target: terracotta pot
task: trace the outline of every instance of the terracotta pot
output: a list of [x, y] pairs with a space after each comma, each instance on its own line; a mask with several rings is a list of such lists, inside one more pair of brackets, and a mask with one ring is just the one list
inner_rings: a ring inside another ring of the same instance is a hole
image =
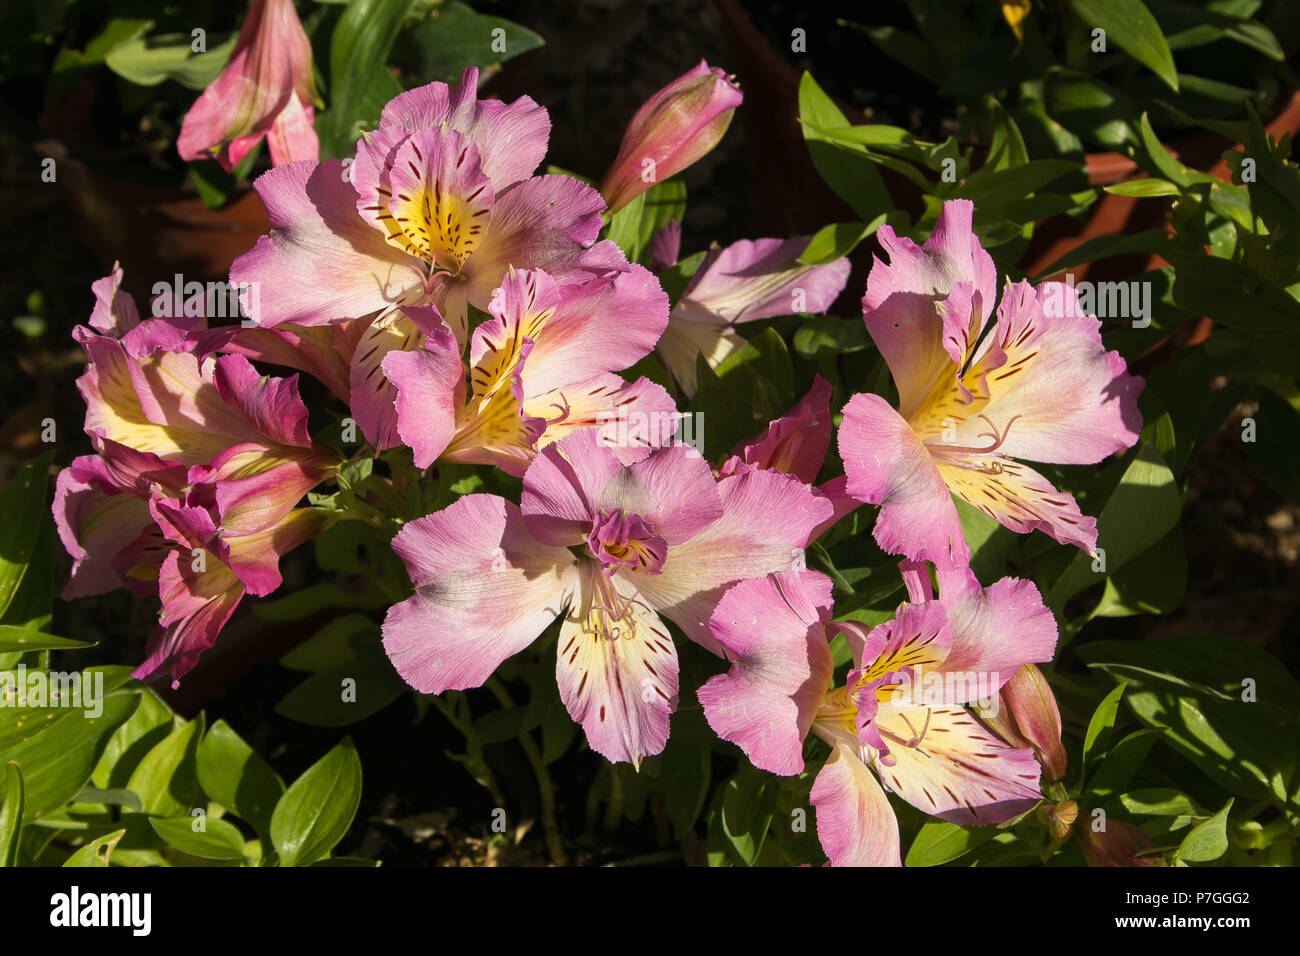
[[[1085, 242], [1101, 236], [1163, 228], [1172, 231], [1164, 216], [1166, 205], [1103, 192], [1082, 225], [1060, 216], [1039, 225], [1023, 261], [1026, 274], [1032, 277]], [[1220, 135], [1206, 131], [1175, 140], [1168, 149], [1185, 166], [1204, 171], [1224, 182], [1231, 182], [1231, 172], [1222, 155], [1230, 149], [1243, 149]], [[1205, 316], [1190, 320], [1147, 350], [1131, 364], [1139, 372], [1158, 364], [1179, 349], [1200, 343], [1210, 335], [1215, 324]], [[1168, 263], [1159, 255], [1147, 256], [1139, 254], [1071, 267], [1070, 272], [1079, 280], [1091, 274], [1094, 279], [1113, 279], [1166, 267]], [[1146, 177], [1136, 162], [1119, 153], [1108, 152], [1087, 154], [1086, 162], [1090, 185], [1105, 186]], [[1300, 89], [1285, 98], [1265, 129], [1274, 138], [1300, 131]]]

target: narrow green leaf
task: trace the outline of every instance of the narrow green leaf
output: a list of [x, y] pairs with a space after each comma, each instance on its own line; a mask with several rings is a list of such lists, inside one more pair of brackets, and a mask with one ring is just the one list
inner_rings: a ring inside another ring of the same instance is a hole
[[24, 783], [21, 767], [15, 762], [9, 760], [6, 764], [5, 788], [2, 802], [0, 806], [0, 867], [14, 867], [16, 863], [23, 821], [24, 807]]
[[1071, 7], [1087, 28], [1104, 30], [1106, 43], [1114, 43], [1153, 72], [1176, 93], [1179, 89], [1178, 74], [1168, 43], [1155, 17], [1141, 0], [1070, 0]]

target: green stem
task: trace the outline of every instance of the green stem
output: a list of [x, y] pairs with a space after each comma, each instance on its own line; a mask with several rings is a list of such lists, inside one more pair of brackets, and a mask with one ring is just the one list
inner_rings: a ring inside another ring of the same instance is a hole
[[[555, 813], [554, 796], [554, 787], [541, 755], [531, 733], [525, 732], [520, 735], [519, 742], [533, 770], [539, 789], [539, 803], [545, 841], [553, 863], [560, 866], [567, 865], [568, 859], [562, 844]], [[495, 676], [487, 681], [486, 686], [505, 708], [515, 707], [512, 697]]]

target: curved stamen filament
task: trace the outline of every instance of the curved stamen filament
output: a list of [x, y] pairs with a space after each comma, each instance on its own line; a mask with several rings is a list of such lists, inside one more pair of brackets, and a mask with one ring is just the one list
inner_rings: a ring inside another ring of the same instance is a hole
[[648, 607], [636, 596], [621, 598], [614, 586], [611, 573], [601, 573], [592, 575], [595, 593], [588, 612], [596, 612], [601, 616], [597, 634], [601, 628], [610, 639], [620, 639], [622, 630], [616, 624], [629, 619], [632, 608], [638, 605], [648, 611]]
[[931, 708], [927, 707], [925, 720], [919, 734], [906, 715], [899, 715], [912, 733], [912, 738], [905, 740], [877, 724], [877, 729], [881, 735], [902, 746], [913, 750], [923, 741], [928, 729], [931, 716]]
[[571, 407], [567, 399], [560, 391], [558, 402], [553, 402], [547, 407], [556, 409], [559, 413], [558, 417], [551, 419], [545, 419], [546, 423], [548, 427], [566, 421], [571, 413]]
[[992, 440], [992, 444], [983, 448], [972, 446], [965, 446], [926, 442], [926, 447], [933, 453], [961, 455], [984, 455], [993, 453], [1005, 442], [1012, 424], [1022, 416], [1018, 415], [1012, 417], [1007, 423], [1004, 429], [999, 433], [996, 425], [983, 413], [977, 416], [987, 423], [991, 431], [983, 432], [975, 437], [982, 438], [988, 438]]

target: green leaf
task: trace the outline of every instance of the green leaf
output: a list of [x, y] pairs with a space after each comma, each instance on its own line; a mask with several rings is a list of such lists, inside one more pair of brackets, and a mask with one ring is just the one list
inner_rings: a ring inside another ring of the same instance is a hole
[[346, 833], [359, 806], [362, 783], [360, 759], [350, 738], [344, 738], [334, 749], [300, 776], [285, 792], [277, 803], [272, 816], [270, 834], [282, 866], [305, 866], [325, 857]]
[[1066, 160], [1054, 159], [1032, 160], [1018, 167], [990, 172], [986, 167], [973, 174], [953, 192], [954, 197], [971, 199], [981, 211], [987, 215], [1006, 208], [1009, 204], [1026, 196], [1062, 177], [1078, 170], [1079, 164]]
[[1200, 807], [1189, 797], [1180, 791], [1164, 788], [1152, 788], [1128, 792], [1120, 796], [1120, 802], [1129, 813], [1142, 816], [1166, 816], [1197, 815], [1201, 813]]
[[864, 323], [858, 318], [843, 318], [826, 315], [807, 317], [794, 332], [793, 343], [795, 351], [805, 359], [814, 360], [823, 355], [834, 356], [860, 351], [870, 346]]
[[1265, 481], [1281, 496], [1295, 503], [1300, 503], [1300, 456], [1296, 453], [1300, 445], [1300, 416], [1294, 404], [1266, 388], [1258, 393], [1258, 409], [1253, 416], [1256, 426], [1254, 442], [1243, 442], [1242, 448], [1248, 461]]
[[278, 660], [282, 666], [292, 670], [313, 673], [346, 663], [354, 658], [352, 639], [355, 635], [374, 634], [377, 630], [374, 621], [365, 615], [352, 613], [341, 615], [328, 623], [309, 638], [286, 653]]
[[371, 89], [382, 88], [389, 92], [393, 80], [385, 66], [401, 25], [413, 6], [413, 0], [351, 0], [335, 26], [330, 43], [330, 107], [317, 120], [317, 130], [322, 140], [322, 155], [340, 156], [347, 153], [363, 129], [377, 123], [379, 102]]
[[12, 867], [16, 864], [24, 812], [24, 782], [21, 768], [16, 762], [8, 761], [6, 765], [5, 787], [3, 801], [0, 805], [0, 867]]
[[0, 513], [6, 516], [4, 522], [0, 524], [0, 619], [4, 616], [18, 591], [33, 555], [42, 521], [48, 516], [47, 489], [48, 475], [52, 453], [46, 453], [20, 469], [0, 491]]
[[717, 818], [726, 850], [735, 862], [752, 867], [764, 844], [779, 794], [779, 786], [773, 785], [754, 771], [743, 770], [725, 784]]
[[1179, 89], [1178, 75], [1168, 43], [1154, 16], [1141, 0], [1070, 0], [1070, 5], [1088, 29], [1102, 28], [1105, 32], [1107, 43], [1114, 43], [1153, 72], [1176, 93]]
[[259, 755], [224, 721], [218, 720], [204, 737], [198, 751], [196, 765], [198, 780], [208, 798], [250, 824], [260, 834], [268, 834], [273, 811], [285, 789], [282, 780]]
[[166, 738], [152, 748], [132, 773], [126, 788], [139, 795], [145, 813], [161, 816], [175, 816], [185, 814], [197, 804], [199, 791], [196, 769], [196, 759], [199, 743], [203, 734], [203, 722], [201, 717], [175, 728]]
[[1136, 141], [1137, 136], [1128, 121], [1139, 112], [1131, 99], [1121, 91], [1093, 76], [1075, 71], [1053, 68], [1047, 75], [1044, 92], [1046, 113], [1053, 119], [1092, 143], [1110, 149], [1119, 149]]
[[95, 646], [90, 642], [79, 641], [47, 634], [33, 629], [8, 625], [0, 625], [0, 653], [22, 653], [34, 651], [74, 649]]
[[1104, 191], [1116, 195], [1140, 198], [1161, 197], [1181, 195], [1182, 190], [1175, 184], [1159, 179], [1145, 178], [1103, 187]]
[[414, 51], [413, 78], [420, 84], [438, 81], [449, 83], [457, 81], [464, 69], [471, 66], [484, 67], [505, 61], [543, 45], [543, 38], [532, 31], [504, 19], [478, 13], [457, 0], [435, 5], [432, 16], [414, 25], [403, 39]]
[[409, 691], [409, 687], [397, 674], [378, 640], [378, 627], [367, 619], [367, 627], [348, 636], [350, 656], [345, 660], [311, 675], [287, 694], [276, 706], [276, 713], [302, 723], [314, 726], [346, 726], [372, 715]]
[[1217, 859], [1227, 852], [1229, 844], [1226, 830], [1229, 812], [1235, 800], [1230, 799], [1223, 808], [1211, 818], [1195, 826], [1182, 841], [1177, 852], [1177, 859], [1192, 862], [1209, 862]]
[[138, 694], [139, 704], [128, 720], [113, 732], [92, 774], [92, 785], [102, 789], [124, 789], [131, 775], [144, 757], [176, 727], [178, 720], [170, 709], [151, 688], [145, 687]]
[[798, 256], [798, 261], [805, 264], [816, 265], [826, 264], [847, 255], [859, 242], [870, 234], [866, 222], [850, 222], [827, 225], [812, 236], [803, 252]]
[[848, 127], [849, 123], [837, 106], [821, 89], [809, 73], [805, 72], [801, 78], [798, 95], [799, 117], [813, 164], [827, 185], [850, 206], [863, 222], [868, 222], [896, 207], [875, 165], [864, 152], [839, 145], [818, 129], [829, 127]]
[[672, 718], [673, 730], [676, 736], [671, 735], [663, 754], [656, 783], [656, 787], [664, 801], [667, 814], [673, 828], [674, 839], [680, 839], [692, 829], [708, 798], [711, 770], [711, 758], [708, 746], [687, 738], [682, 725], [692, 719], [690, 713], [679, 710]]
[[611, 217], [607, 237], [622, 249], [630, 261], [641, 261], [653, 235], [671, 220], [682, 220], [685, 212], [686, 187], [679, 179], [670, 179], [639, 194]]
[[908, 851], [905, 861], [907, 867], [926, 867], [937, 866], [959, 858], [968, 852], [992, 840], [1000, 832], [994, 827], [972, 828], [945, 822], [932, 822], [922, 825]]
[[[159, 818], [150, 818], [151, 826], [161, 839], [170, 846], [186, 854], [203, 859], [218, 860], [230, 860], [243, 859], [245, 840], [239, 829], [227, 821], [219, 818], [205, 817]], [[194, 820], [202, 819], [203, 830], [195, 832]]]
[[1164, 728], [1166, 742], [1229, 792], [1256, 799], [1286, 800], [1295, 760], [1295, 743], [1300, 710], [1300, 686], [1281, 663], [1257, 646], [1237, 639], [1210, 637], [1181, 637], [1137, 642], [1108, 641], [1085, 644], [1077, 650], [1082, 661], [1130, 684], [1125, 698], [1130, 709], [1146, 727]]
[[73, 853], [62, 865], [63, 867], [84, 868], [100, 868], [109, 866], [111, 854], [126, 833], [127, 829], [120, 829], [103, 836], [83, 846]]
[[192, 48], [192, 37], [188, 34], [171, 34], [157, 36], [139, 36], [117, 46], [107, 55], [105, 62], [112, 71], [130, 82], [145, 86], [154, 86], [170, 79], [191, 90], [202, 90], [216, 78], [229, 61], [238, 37], [232, 33], [212, 49], [196, 54]]
[[[1183, 500], [1176, 481], [1163, 456], [1147, 441], [1140, 446], [1098, 518], [1098, 549], [1105, 552], [1105, 573], [1111, 573], [1144, 551], [1166, 534], [1178, 520]], [[1093, 571], [1094, 557], [1080, 552], [1047, 594], [1047, 604], [1056, 611], [1060, 610], [1068, 599], [1098, 581], [1099, 571]]]
[[0, 710], [0, 760], [13, 760], [23, 767], [25, 789], [24, 819], [28, 822], [63, 805], [84, 787], [114, 730], [128, 719], [137, 706], [139, 694], [126, 692], [104, 695], [99, 716], [87, 716], [84, 709], [28, 707]]
[[1125, 685], [1121, 682], [1098, 705], [1089, 722], [1085, 737], [1082, 754], [1082, 767], [1085, 777], [1090, 767], [1105, 754], [1108, 748], [1120, 701], [1125, 690]]
[[1136, 731], [1120, 740], [1109, 752], [1087, 784], [1087, 792], [1102, 800], [1125, 790], [1149, 753], [1152, 746], [1161, 736], [1162, 731], [1153, 727]]

